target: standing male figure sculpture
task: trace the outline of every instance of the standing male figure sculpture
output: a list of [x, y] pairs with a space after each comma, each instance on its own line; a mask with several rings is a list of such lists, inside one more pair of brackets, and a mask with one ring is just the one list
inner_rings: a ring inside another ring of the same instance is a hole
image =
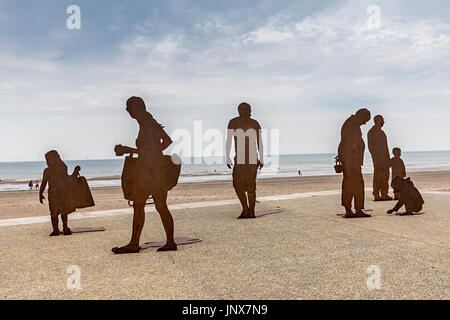
[[243, 209], [239, 219], [255, 218], [256, 186], [256, 182], [257, 170], [263, 168], [263, 147], [260, 133], [261, 127], [257, 120], [251, 119], [251, 106], [247, 103], [243, 102], [238, 107], [239, 116], [230, 120], [228, 126], [226, 147], [227, 165], [231, 170], [231, 162], [230, 154], [232, 141], [234, 136], [235, 148], [235, 154], [233, 172], [233, 186], [240, 201]]
[[[361, 169], [363, 164], [365, 145], [362, 137], [361, 126], [367, 123], [371, 117], [369, 110], [364, 108], [359, 110], [353, 115], [348, 118], [344, 123], [341, 130], [341, 140], [338, 149], [338, 160], [342, 163], [343, 167], [342, 198], [342, 204], [345, 208], [346, 212], [344, 218], [370, 217], [370, 215], [364, 213], [364, 182]], [[352, 201], [354, 198], [355, 214], [352, 210]]]
[[373, 178], [373, 194], [375, 198], [375, 201], [392, 200], [392, 198], [388, 195], [389, 185], [389, 177], [390, 157], [386, 135], [382, 129], [385, 121], [381, 115], [374, 116], [374, 125], [368, 132], [368, 147], [372, 157], [374, 169]]

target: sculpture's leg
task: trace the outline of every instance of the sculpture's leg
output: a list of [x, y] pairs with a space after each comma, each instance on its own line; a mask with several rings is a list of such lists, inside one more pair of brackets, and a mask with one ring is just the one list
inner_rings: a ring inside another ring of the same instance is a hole
[[344, 207], [346, 211], [344, 217], [348, 218], [353, 216], [354, 214], [351, 208], [353, 195], [351, 191], [352, 188], [351, 183], [351, 173], [350, 169], [344, 166], [341, 197], [341, 203]]
[[154, 200], [156, 209], [160, 215], [165, 231], [166, 235], [166, 244], [162, 247], [157, 250], [159, 251], [173, 251], [177, 250], [177, 246], [174, 240], [174, 224], [172, 216], [167, 206], [167, 191], [165, 191], [160, 193], [152, 195]]
[[248, 196], [249, 210], [249, 217], [255, 218], [255, 213], [256, 195], [256, 191], [254, 190], [248, 192]]
[[406, 212], [401, 215], [413, 215], [414, 212], [420, 212], [422, 209], [422, 205], [412, 205], [408, 203], [405, 205]]
[[377, 191], [377, 182], [376, 169], [374, 169], [373, 176], [372, 184], [373, 188], [373, 189], [372, 193], [375, 199], [375, 200], [379, 198], [379, 195]]
[[244, 173], [242, 165], [236, 164], [233, 168], [233, 186], [240, 202], [242, 207], [242, 212], [238, 219], [248, 217], [249, 213], [249, 211], [248, 202], [243, 179], [243, 173]]
[[249, 218], [255, 218], [255, 214], [256, 194], [256, 181], [258, 166], [256, 165], [249, 165], [247, 169], [248, 169], [247, 173], [248, 175], [246, 178], [246, 186], [248, 198], [249, 210]]
[[63, 231], [64, 235], [71, 235], [72, 233], [69, 227], [68, 226], [68, 214], [62, 214], [61, 217], [61, 219], [63, 223]]
[[392, 196], [391, 198], [388, 194], [389, 190], [389, 168], [388, 166], [384, 166], [381, 171], [380, 174], [380, 184], [381, 198], [384, 200], [392, 200]]
[[380, 170], [377, 165], [374, 164], [373, 181], [373, 193], [375, 200], [381, 200], [380, 191]]
[[242, 211], [240, 217], [239, 215], [238, 219], [244, 219], [249, 217], [249, 208], [248, 204], [247, 195], [245, 191], [240, 189], [241, 188], [235, 188], [235, 191], [237, 195], [242, 207]]
[[371, 215], [364, 213], [363, 208], [364, 210], [364, 181], [361, 169], [361, 167], [360, 167], [356, 169], [355, 170], [355, 188], [356, 186], [355, 193], [355, 216], [358, 217], [371, 217]]
[[112, 252], [116, 254], [135, 253], [139, 252], [139, 241], [142, 230], [145, 220], [145, 205], [146, 199], [138, 199], [133, 204], [134, 211], [133, 218], [133, 227], [132, 236], [131, 240], [129, 244], [123, 247], [116, 247], [112, 249]]
[[53, 230], [50, 236], [56, 236], [60, 235], [60, 233], [58, 223], [58, 216], [56, 215], [51, 215], [51, 221]]

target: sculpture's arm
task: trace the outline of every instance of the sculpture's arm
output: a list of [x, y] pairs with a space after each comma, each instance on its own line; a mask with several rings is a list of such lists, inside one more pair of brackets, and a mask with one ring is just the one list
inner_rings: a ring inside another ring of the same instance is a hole
[[120, 145], [116, 145], [114, 149], [116, 156], [121, 156], [128, 153], [139, 154], [139, 152], [137, 148], [127, 147], [129, 146], [125, 146], [118, 144]]
[[39, 202], [42, 204], [45, 198], [43, 194], [47, 185], [48, 179], [47, 174], [47, 170], [44, 170], [42, 181], [40, 186], [39, 195]]
[[387, 211], [387, 213], [389, 213], [398, 212], [398, 211], [404, 204], [404, 203], [400, 198], [399, 200], [396, 204], [393, 209]]
[[263, 169], [262, 168], [264, 164], [264, 153], [263, 142], [261, 136], [261, 129], [257, 130], [257, 142], [259, 157], [258, 163], [259, 165], [259, 169]]
[[233, 136], [234, 134], [234, 130], [229, 128], [227, 129], [226, 148], [226, 159], [228, 168], [232, 169], [231, 168], [231, 165], [232, 163], [230, 155], [232, 143]]
[[162, 132], [162, 137], [161, 150], [163, 151], [169, 147], [173, 142], [169, 135], [161, 128]]

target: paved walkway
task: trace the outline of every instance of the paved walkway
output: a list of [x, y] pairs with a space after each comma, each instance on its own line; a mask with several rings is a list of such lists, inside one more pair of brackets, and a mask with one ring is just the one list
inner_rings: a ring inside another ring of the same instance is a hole
[[[35, 223], [0, 227], [2, 254], [0, 260], [0, 298], [63, 299], [270, 299], [415, 299], [450, 299], [450, 205], [448, 194], [424, 193], [425, 205], [423, 215], [405, 217], [386, 215], [385, 211], [393, 206], [394, 202], [373, 202], [367, 199], [366, 207], [372, 209], [373, 217], [368, 219], [343, 219], [335, 214], [342, 213], [339, 194], [331, 194], [295, 196], [284, 200], [274, 199], [259, 199], [258, 209], [269, 209], [279, 206], [284, 209], [282, 213], [251, 220], [235, 220], [240, 212], [238, 204], [224, 203], [213, 206], [194, 204], [174, 212], [176, 235], [203, 239], [201, 243], [178, 247], [179, 251], [159, 253], [154, 249], [143, 250], [138, 254], [115, 256], [109, 251], [112, 247], [126, 244], [130, 238], [132, 217], [122, 210], [109, 214], [91, 214], [90, 219], [70, 219], [71, 227], [106, 227], [106, 232], [79, 234], [70, 236], [48, 237], [51, 230], [49, 223]], [[141, 242], [164, 240], [164, 232], [157, 214], [148, 214]], [[80, 269], [81, 289], [68, 289], [66, 283], [70, 275], [66, 270], [72, 266]], [[374, 265], [380, 270], [381, 290], [369, 290], [366, 284]]]

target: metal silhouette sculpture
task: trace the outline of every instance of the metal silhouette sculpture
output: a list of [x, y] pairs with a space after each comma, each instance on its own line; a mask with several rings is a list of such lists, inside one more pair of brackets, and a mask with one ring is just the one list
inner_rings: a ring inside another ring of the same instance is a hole
[[[173, 142], [160, 124], [146, 111], [145, 102], [141, 98], [133, 96], [126, 101], [126, 109], [132, 118], [138, 121], [139, 127], [139, 132], [136, 142], [136, 148], [118, 145], [114, 149], [117, 156], [129, 154], [125, 161], [122, 177], [122, 188], [126, 199], [133, 203], [134, 210], [132, 236], [130, 242], [126, 246], [113, 248], [112, 251], [116, 254], [135, 253], [140, 251], [139, 243], [140, 237], [145, 220], [145, 207], [148, 197], [152, 197], [156, 208], [161, 218], [166, 234], [166, 243], [157, 251], [167, 251], [178, 250], [174, 238], [174, 225], [172, 216], [167, 205], [167, 192], [177, 184], [181, 166], [181, 160], [177, 157], [163, 156], [163, 151]], [[138, 154], [137, 158], [132, 156]]]
[[[406, 170], [405, 165], [402, 159], [401, 158], [401, 149], [396, 147], [392, 149], [393, 156], [390, 161], [390, 165], [392, 174], [392, 181], [396, 176], [404, 178], [406, 177]], [[399, 199], [399, 194], [398, 192], [394, 190], [394, 199], [397, 200]]]
[[394, 208], [387, 211], [388, 215], [394, 212], [398, 212], [403, 205], [405, 206], [406, 212], [399, 215], [412, 215], [416, 212], [420, 212], [423, 207], [424, 201], [420, 193], [413, 183], [409, 178], [404, 178], [397, 176], [393, 178], [391, 184], [392, 188], [399, 194], [399, 199]]
[[[363, 165], [365, 145], [360, 127], [368, 122], [371, 117], [370, 111], [364, 108], [359, 110], [353, 115], [348, 118], [344, 123], [341, 130], [341, 140], [338, 149], [338, 155], [336, 159], [337, 163], [335, 167], [337, 172], [342, 170], [343, 174], [341, 202], [346, 211], [344, 217], [348, 218], [371, 217], [364, 212], [364, 182], [361, 167]], [[355, 212], [352, 211], [352, 202], [354, 199]]]
[[49, 236], [56, 236], [60, 235], [58, 223], [58, 216], [61, 215], [61, 219], [63, 223], [63, 232], [65, 236], [73, 234], [68, 226], [68, 214], [72, 213], [78, 208], [83, 208], [90, 207], [95, 205], [89, 187], [85, 178], [79, 176], [80, 167], [76, 166], [71, 176], [68, 176], [67, 167], [56, 150], [51, 150], [44, 155], [47, 163], [47, 167], [44, 171], [39, 194], [39, 200], [41, 204], [45, 198], [44, 194], [47, 184], [49, 185], [48, 196], [49, 207], [53, 231]]
[[373, 194], [376, 202], [377, 201], [393, 200], [388, 194], [389, 188], [389, 177], [390, 157], [386, 135], [382, 129], [384, 122], [382, 115], [376, 115], [374, 118], [374, 125], [368, 132], [368, 148], [372, 157], [374, 170], [373, 177]]
[[242, 211], [238, 219], [244, 219], [255, 218], [256, 188], [256, 184], [257, 170], [263, 168], [263, 146], [260, 133], [261, 127], [257, 120], [251, 118], [251, 106], [247, 103], [243, 102], [238, 107], [239, 116], [230, 120], [228, 124], [226, 148], [227, 165], [230, 170], [232, 162], [230, 157], [231, 145], [234, 137], [235, 153], [233, 171], [233, 186], [242, 206]]

